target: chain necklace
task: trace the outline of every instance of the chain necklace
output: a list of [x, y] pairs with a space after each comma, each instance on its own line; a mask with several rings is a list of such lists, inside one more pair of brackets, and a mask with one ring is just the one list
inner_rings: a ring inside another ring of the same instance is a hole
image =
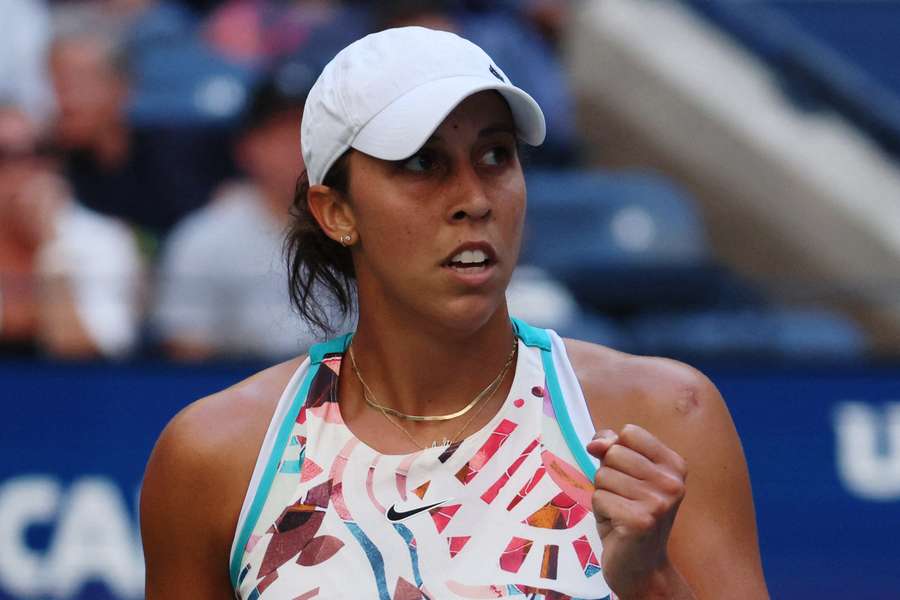
[[348, 348], [352, 368], [363, 388], [363, 398], [371, 407], [383, 413], [392, 415], [399, 418], [411, 421], [445, 421], [455, 419], [466, 414], [487, 395], [495, 391], [512, 362], [517, 348], [517, 343], [514, 338], [512, 349], [500, 372], [484, 389], [475, 396], [471, 402], [460, 410], [453, 413], [442, 415], [416, 415], [408, 414], [378, 403], [374, 394], [363, 378], [356, 363], [352, 345]]
[[[513, 352], [506, 362], [498, 377], [486, 388], [478, 396], [482, 396], [485, 392], [489, 392], [485, 400], [480, 407], [465, 423], [462, 428], [449, 438], [444, 437], [441, 442], [434, 441], [430, 446], [431, 448], [448, 446], [456, 442], [478, 416], [483, 412], [484, 408], [489, 402], [499, 388], [512, 362], [512, 354], [513, 356], [518, 345], [514, 345]], [[361, 379], [360, 380], [364, 387], [364, 398], [369, 404], [378, 408], [386, 420], [402, 432], [415, 446], [421, 450], [425, 450], [427, 447], [419, 443], [412, 435], [399, 421], [391, 418], [386, 410], [380, 405], [374, 404], [366, 398], [367, 389]], [[354, 370], [359, 379], [359, 374], [358, 370]]]

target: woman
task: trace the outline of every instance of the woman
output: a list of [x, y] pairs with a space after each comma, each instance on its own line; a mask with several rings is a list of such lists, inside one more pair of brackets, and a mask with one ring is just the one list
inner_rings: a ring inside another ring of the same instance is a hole
[[[525, 211], [525, 188], [515, 138], [538, 145], [545, 134], [541, 110], [477, 47], [451, 34], [403, 27], [374, 34], [346, 47], [325, 69], [307, 99], [301, 130], [308, 185], [301, 183], [290, 241], [292, 290], [301, 312], [315, 323], [323, 301], [308, 292], [324, 285], [345, 309], [356, 297], [357, 331], [313, 348], [309, 355], [272, 368], [183, 410], [163, 432], [147, 468], [141, 505], [149, 598], [398, 598], [481, 598], [523, 595], [539, 598], [767, 598], [758, 551], [748, 476], [740, 445], [725, 405], [712, 384], [694, 369], [668, 360], [635, 357], [533, 328], [508, 316], [504, 292], [517, 259]], [[685, 487], [686, 464], [691, 464], [691, 486]]]

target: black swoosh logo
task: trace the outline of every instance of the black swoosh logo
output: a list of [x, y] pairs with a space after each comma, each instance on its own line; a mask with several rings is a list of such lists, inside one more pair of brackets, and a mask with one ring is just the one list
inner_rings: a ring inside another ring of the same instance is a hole
[[419, 507], [405, 511], [396, 511], [393, 505], [387, 510], [386, 515], [387, 519], [393, 522], [400, 521], [410, 517], [421, 512], [426, 511], [443, 504], [447, 502], [446, 499], [435, 503]]

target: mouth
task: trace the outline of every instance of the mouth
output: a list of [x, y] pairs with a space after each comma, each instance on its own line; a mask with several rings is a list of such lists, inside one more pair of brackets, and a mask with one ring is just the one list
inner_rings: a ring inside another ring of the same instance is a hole
[[442, 264], [442, 266], [461, 274], [477, 274], [485, 272], [497, 263], [496, 253], [491, 245], [484, 242], [471, 242], [458, 246]]

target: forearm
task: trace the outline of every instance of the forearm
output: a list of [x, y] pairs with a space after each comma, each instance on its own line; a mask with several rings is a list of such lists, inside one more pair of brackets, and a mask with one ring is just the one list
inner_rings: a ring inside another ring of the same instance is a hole
[[648, 579], [645, 587], [620, 594], [616, 593], [613, 597], [618, 600], [697, 600], [697, 598], [684, 578], [673, 565], [669, 564]]

